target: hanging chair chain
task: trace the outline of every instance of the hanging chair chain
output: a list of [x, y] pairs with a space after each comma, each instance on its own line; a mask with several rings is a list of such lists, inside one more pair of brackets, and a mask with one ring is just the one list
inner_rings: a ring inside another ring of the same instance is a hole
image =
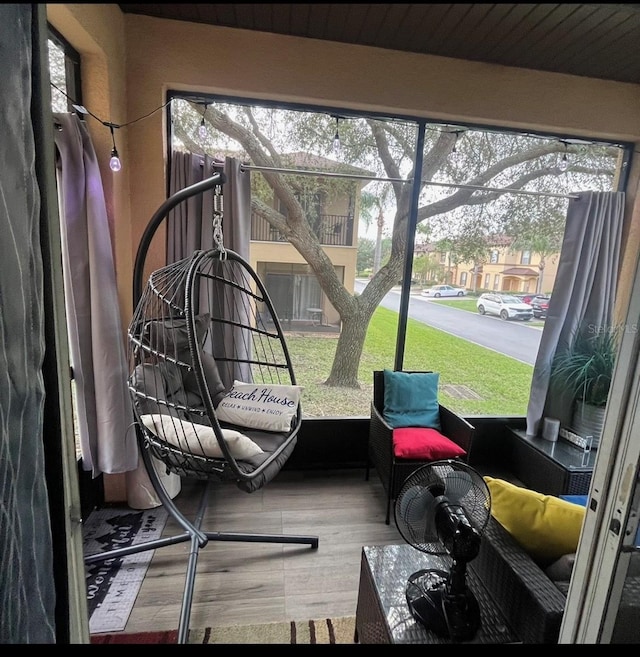
[[222, 185], [216, 185], [213, 198], [212, 225], [212, 231], [214, 247], [218, 249], [221, 259], [226, 258], [226, 253], [223, 242], [223, 232], [222, 228], [223, 212], [223, 200]]

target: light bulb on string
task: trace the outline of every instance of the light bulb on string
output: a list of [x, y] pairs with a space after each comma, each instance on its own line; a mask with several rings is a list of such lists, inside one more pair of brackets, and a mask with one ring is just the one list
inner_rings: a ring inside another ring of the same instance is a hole
[[341, 154], [341, 143], [339, 133], [339, 117], [336, 116], [336, 129], [332, 144], [335, 157], [339, 157]]
[[111, 156], [109, 164], [112, 171], [117, 172], [121, 170], [122, 165], [116, 148], [114, 147], [111, 152]]
[[566, 153], [564, 153], [561, 160], [559, 164], [559, 168], [561, 172], [566, 172], [569, 166], [568, 158]]
[[204, 140], [207, 136], [207, 129], [205, 123], [205, 115], [208, 107], [208, 103], [205, 103], [204, 107], [204, 111], [201, 120], [198, 130], [198, 134], [200, 139]]
[[457, 143], [460, 135], [460, 131], [455, 131], [455, 139], [449, 156], [449, 160], [453, 162], [456, 162], [459, 158], [459, 153], [457, 149]]
[[567, 154], [567, 146], [566, 142], [562, 142], [564, 145], [565, 150], [560, 161], [558, 165], [559, 170], [564, 173], [568, 170], [569, 164]]
[[111, 123], [107, 123], [110, 129], [112, 140], [112, 147], [110, 160], [109, 165], [112, 171], [117, 172], [121, 170], [122, 166], [116, 146], [115, 142], [114, 127], [118, 127]]

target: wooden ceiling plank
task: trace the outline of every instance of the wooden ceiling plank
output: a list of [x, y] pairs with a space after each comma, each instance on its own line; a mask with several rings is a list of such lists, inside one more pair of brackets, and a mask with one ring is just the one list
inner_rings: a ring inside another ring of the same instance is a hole
[[495, 62], [503, 62], [503, 53], [514, 39], [513, 32], [523, 23], [531, 20], [530, 15], [536, 5], [528, 4], [507, 5], [508, 11], [504, 13], [501, 20], [496, 26], [494, 31], [487, 39], [486, 43], [482, 45], [482, 59], [486, 61]]
[[253, 10], [253, 21], [254, 27], [259, 26], [255, 29], [259, 29], [262, 31], [276, 31], [273, 19], [273, 15], [277, 8], [269, 4], [266, 3], [262, 4], [252, 4]]
[[[219, 3], [211, 5], [207, 5], [210, 15], [205, 21], [213, 24], [228, 27], [235, 27], [237, 24], [237, 19], [235, 11], [236, 4]], [[203, 17], [206, 9], [202, 8]]]
[[462, 3], [460, 4], [453, 4], [449, 5], [449, 9], [443, 17], [437, 30], [432, 36], [429, 47], [436, 49], [438, 53], [442, 52], [443, 45], [455, 38], [456, 31], [459, 30], [463, 20], [470, 11], [473, 5], [468, 3]]
[[337, 5], [319, 3], [309, 5], [310, 8], [308, 21], [309, 25], [308, 34], [313, 38], [334, 40], [327, 36], [332, 34], [332, 29], [335, 22], [334, 13]]
[[402, 31], [399, 29], [397, 37], [398, 49], [407, 49], [412, 52], [431, 53], [431, 43], [449, 9], [449, 4], [432, 4], [430, 5], [412, 5], [404, 19], [401, 27]]
[[378, 37], [381, 27], [388, 23], [388, 14], [393, 5], [382, 4], [378, 5], [371, 5], [368, 12], [366, 13], [365, 20], [361, 23], [360, 28], [359, 41], [367, 45], [377, 46], [379, 42]]
[[399, 4], [387, 5], [388, 9], [383, 22], [379, 26], [374, 38], [374, 42], [377, 47], [397, 49], [403, 38], [403, 34], [406, 34], [405, 20], [410, 12], [411, 5], [404, 3], [397, 3]]
[[502, 32], [500, 42], [494, 41], [492, 45], [491, 56], [494, 61], [508, 61], [513, 57], [513, 53], [520, 54], [522, 50], [528, 48], [529, 44], [528, 36], [540, 24], [544, 22], [545, 18], [557, 8], [557, 4], [542, 5], [536, 4], [524, 4], [517, 8], [509, 15], [507, 23], [503, 27], [508, 26], [508, 30]]
[[290, 15], [291, 35], [296, 36], [303, 36], [307, 35], [309, 14], [309, 5], [301, 3], [292, 6]]
[[562, 61], [566, 53], [557, 51], [557, 43], [564, 37], [582, 30], [583, 24], [583, 19], [577, 16], [577, 10], [575, 5], [555, 5], [537, 24], [528, 31], [521, 42], [522, 47], [516, 48], [513, 44], [510, 51], [502, 54], [512, 60], [516, 66], [521, 66], [530, 68], [541, 59], [545, 59], [551, 49], [555, 54], [551, 61], [546, 63], [544, 69], [551, 70]]
[[505, 34], [509, 32], [510, 28], [514, 21], [514, 6], [511, 4], [494, 4], [487, 13], [481, 25], [476, 29], [472, 38], [473, 44], [469, 49], [469, 56], [473, 59], [481, 59], [489, 44], [501, 42]]
[[613, 15], [604, 12], [598, 21], [590, 20], [591, 26], [588, 30], [591, 39], [587, 39], [587, 28], [583, 37], [572, 45], [573, 55], [568, 55], [566, 59], [568, 64], [577, 60], [598, 57], [610, 59], [609, 50], [615, 43], [615, 50], [624, 50], [625, 39], [633, 52], [640, 52], [640, 18], [636, 15], [634, 20], [630, 20], [627, 14], [620, 12]]
[[370, 10], [371, 5], [356, 3], [349, 6], [350, 11], [349, 12], [348, 22], [342, 26], [342, 37], [345, 42], [350, 43], [354, 43], [364, 45], [361, 40], [361, 26], [367, 19], [367, 15]]
[[549, 53], [548, 48], [540, 52], [540, 58], [546, 65], [550, 65], [554, 61], [563, 63], [574, 44], [582, 41], [590, 43], [590, 21], [599, 22], [599, 18], [595, 15], [598, 7], [592, 6], [579, 6], [572, 12], [566, 16], [563, 16], [561, 20], [553, 29], [555, 36], [553, 43], [554, 53]]
[[444, 39], [440, 44], [439, 49], [442, 54], [449, 57], [468, 58], [477, 46], [482, 37], [484, 23], [490, 23], [488, 17], [494, 9], [495, 5], [473, 4], [459, 24], [450, 34], [448, 38]]
[[236, 28], [322, 39], [425, 54], [431, 54], [546, 71], [550, 71], [640, 84], [640, 6], [619, 4], [443, 4], [380, 3], [372, 4], [281, 3], [277, 4], [185, 3], [179, 4], [119, 4], [125, 14], [135, 14]]

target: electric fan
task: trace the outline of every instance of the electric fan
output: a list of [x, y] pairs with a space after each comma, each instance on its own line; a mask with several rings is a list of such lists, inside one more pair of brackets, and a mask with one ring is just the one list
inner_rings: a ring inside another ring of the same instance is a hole
[[413, 617], [438, 636], [457, 641], [471, 640], [480, 626], [480, 614], [478, 602], [466, 582], [466, 566], [479, 552], [481, 537], [490, 515], [490, 492], [484, 480], [474, 469], [459, 460], [439, 460], [420, 467], [406, 479], [396, 499], [394, 512], [397, 527], [405, 541], [417, 550], [442, 557], [449, 557], [444, 561], [451, 564], [448, 572], [439, 568], [419, 570], [409, 577], [406, 589], [406, 598]]

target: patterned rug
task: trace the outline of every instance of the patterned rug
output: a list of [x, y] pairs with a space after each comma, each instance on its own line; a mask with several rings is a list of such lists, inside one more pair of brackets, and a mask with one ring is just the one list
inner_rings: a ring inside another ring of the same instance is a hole
[[[121, 557], [107, 559], [86, 565], [87, 601], [90, 633], [118, 632], [124, 630], [149, 564], [155, 550], [148, 550], [140, 553]], [[117, 548], [127, 547], [161, 537], [167, 518], [167, 513], [162, 507], [141, 512], [129, 509], [100, 509], [92, 512], [83, 527], [84, 554], [89, 555]]]
[[[235, 626], [225, 627], [210, 627], [203, 629], [192, 629], [189, 633], [189, 644], [354, 644], [355, 616], [341, 618]], [[174, 630], [162, 632], [149, 632], [130, 634], [104, 634], [91, 636], [91, 644], [159, 644], [176, 643], [178, 632]]]

